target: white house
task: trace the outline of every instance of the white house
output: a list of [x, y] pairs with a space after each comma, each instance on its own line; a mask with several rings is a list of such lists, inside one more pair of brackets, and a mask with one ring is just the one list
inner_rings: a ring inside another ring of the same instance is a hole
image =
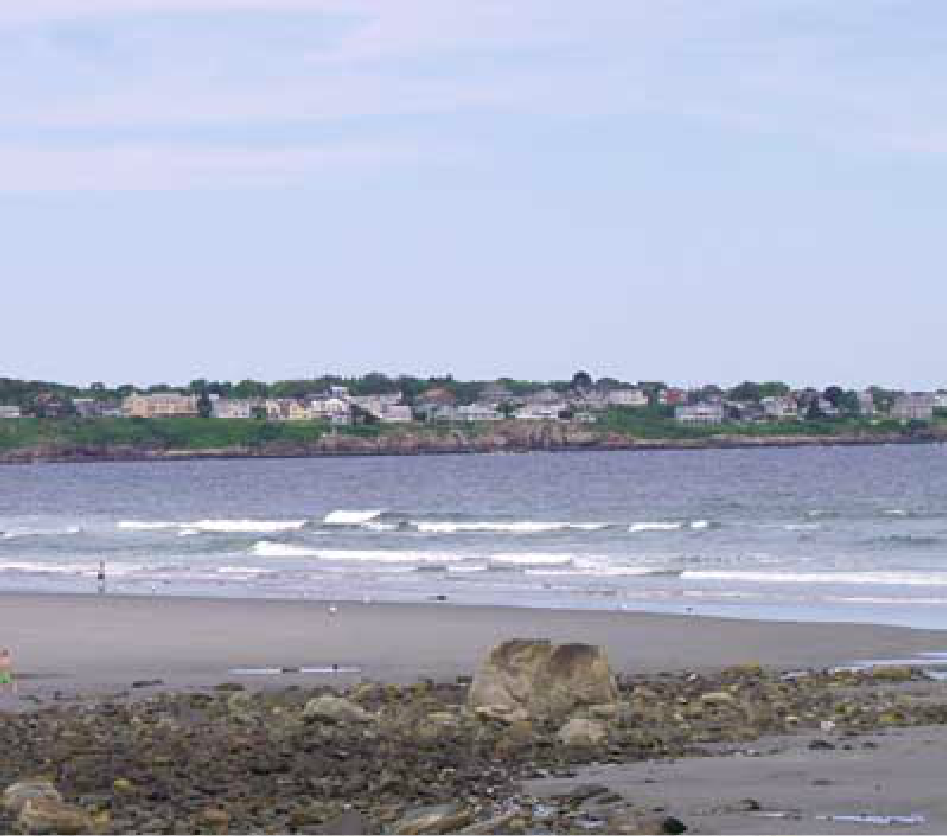
[[386, 423], [409, 423], [413, 421], [413, 412], [410, 406], [395, 404], [383, 405], [381, 410], [377, 415], [381, 422]]
[[561, 402], [549, 405], [531, 404], [516, 411], [513, 417], [517, 420], [526, 421], [558, 421], [561, 412], [567, 411], [567, 405]]
[[607, 404], [611, 406], [622, 407], [644, 407], [649, 405], [649, 400], [647, 396], [641, 389], [630, 387], [610, 390], [606, 396]]
[[798, 409], [798, 405], [794, 398], [790, 396], [767, 396], [762, 399], [761, 403], [765, 417], [777, 420], [793, 420], [799, 418]]
[[869, 415], [873, 414], [875, 410], [873, 394], [869, 390], [864, 390], [857, 393], [858, 407], [860, 415]]
[[22, 414], [19, 406], [13, 405], [0, 405], [0, 420], [5, 419], [15, 419], [20, 418]]
[[930, 393], [912, 393], [899, 396], [891, 407], [891, 416], [897, 420], [904, 422], [915, 421], [931, 421], [933, 417], [933, 411], [935, 404], [935, 396]]
[[725, 418], [725, 408], [723, 404], [712, 404], [703, 403], [692, 405], [680, 405], [675, 408], [675, 420], [681, 424], [694, 425], [713, 425], [722, 424]]
[[934, 394], [934, 408], [939, 409], [947, 409], [947, 392], [938, 392]]
[[504, 415], [492, 406], [479, 404], [466, 405], [458, 406], [453, 409], [453, 420], [469, 422], [496, 421], [503, 420]]
[[244, 399], [235, 399], [217, 398], [212, 401], [212, 414], [214, 418], [229, 419], [250, 419], [252, 416], [252, 404], [250, 400]]

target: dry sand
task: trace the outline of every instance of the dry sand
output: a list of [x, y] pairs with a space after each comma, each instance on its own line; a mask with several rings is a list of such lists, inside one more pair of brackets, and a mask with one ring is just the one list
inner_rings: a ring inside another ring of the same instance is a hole
[[[447, 679], [473, 672], [479, 660], [496, 641], [514, 637], [537, 637], [597, 643], [606, 647], [615, 669], [627, 673], [716, 668], [750, 660], [779, 669], [847, 664], [856, 659], [901, 657], [927, 651], [947, 651], [947, 633], [888, 626], [771, 622], [623, 612], [577, 611], [475, 606], [340, 603], [334, 615], [326, 603], [252, 600], [225, 600], [121, 596], [0, 594], [0, 645], [13, 649], [16, 669], [25, 676], [24, 691], [53, 687], [67, 691], [127, 685], [134, 679], [162, 679], [168, 687], [210, 684], [234, 677], [230, 668], [339, 665], [359, 667], [362, 677], [401, 683], [423, 677]], [[244, 677], [245, 682], [286, 685], [299, 677]], [[307, 681], [346, 678], [306, 676]]]

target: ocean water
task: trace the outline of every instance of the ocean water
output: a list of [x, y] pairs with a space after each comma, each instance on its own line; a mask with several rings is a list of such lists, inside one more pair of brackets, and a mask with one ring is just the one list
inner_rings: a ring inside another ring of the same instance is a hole
[[947, 628], [947, 446], [926, 445], [849, 448], [567, 453], [18, 466], [0, 467], [0, 590], [96, 592], [99, 561], [106, 561], [107, 591], [150, 595], [248, 596], [322, 600], [424, 601], [613, 609], [636, 609], [763, 618], [861, 621]]

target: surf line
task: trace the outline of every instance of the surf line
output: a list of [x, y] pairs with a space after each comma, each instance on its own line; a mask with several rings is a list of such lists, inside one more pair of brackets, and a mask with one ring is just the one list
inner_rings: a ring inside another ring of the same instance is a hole
[[334, 664], [321, 666], [299, 666], [263, 667], [255, 668], [251, 667], [231, 668], [228, 672], [233, 675], [264, 675], [309, 674], [354, 674], [361, 673], [361, 669], [357, 667]]

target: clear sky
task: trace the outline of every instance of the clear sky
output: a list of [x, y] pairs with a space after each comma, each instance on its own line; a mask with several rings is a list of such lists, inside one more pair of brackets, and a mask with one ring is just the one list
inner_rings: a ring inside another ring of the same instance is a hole
[[32, 0], [0, 3], [0, 375], [114, 383], [309, 376], [326, 372], [453, 373], [456, 377], [567, 377], [579, 367], [600, 375], [690, 383], [779, 377], [794, 383], [894, 384], [918, 388], [945, 384], [947, 137], [947, 5], [939, 0], [690, 0]]

